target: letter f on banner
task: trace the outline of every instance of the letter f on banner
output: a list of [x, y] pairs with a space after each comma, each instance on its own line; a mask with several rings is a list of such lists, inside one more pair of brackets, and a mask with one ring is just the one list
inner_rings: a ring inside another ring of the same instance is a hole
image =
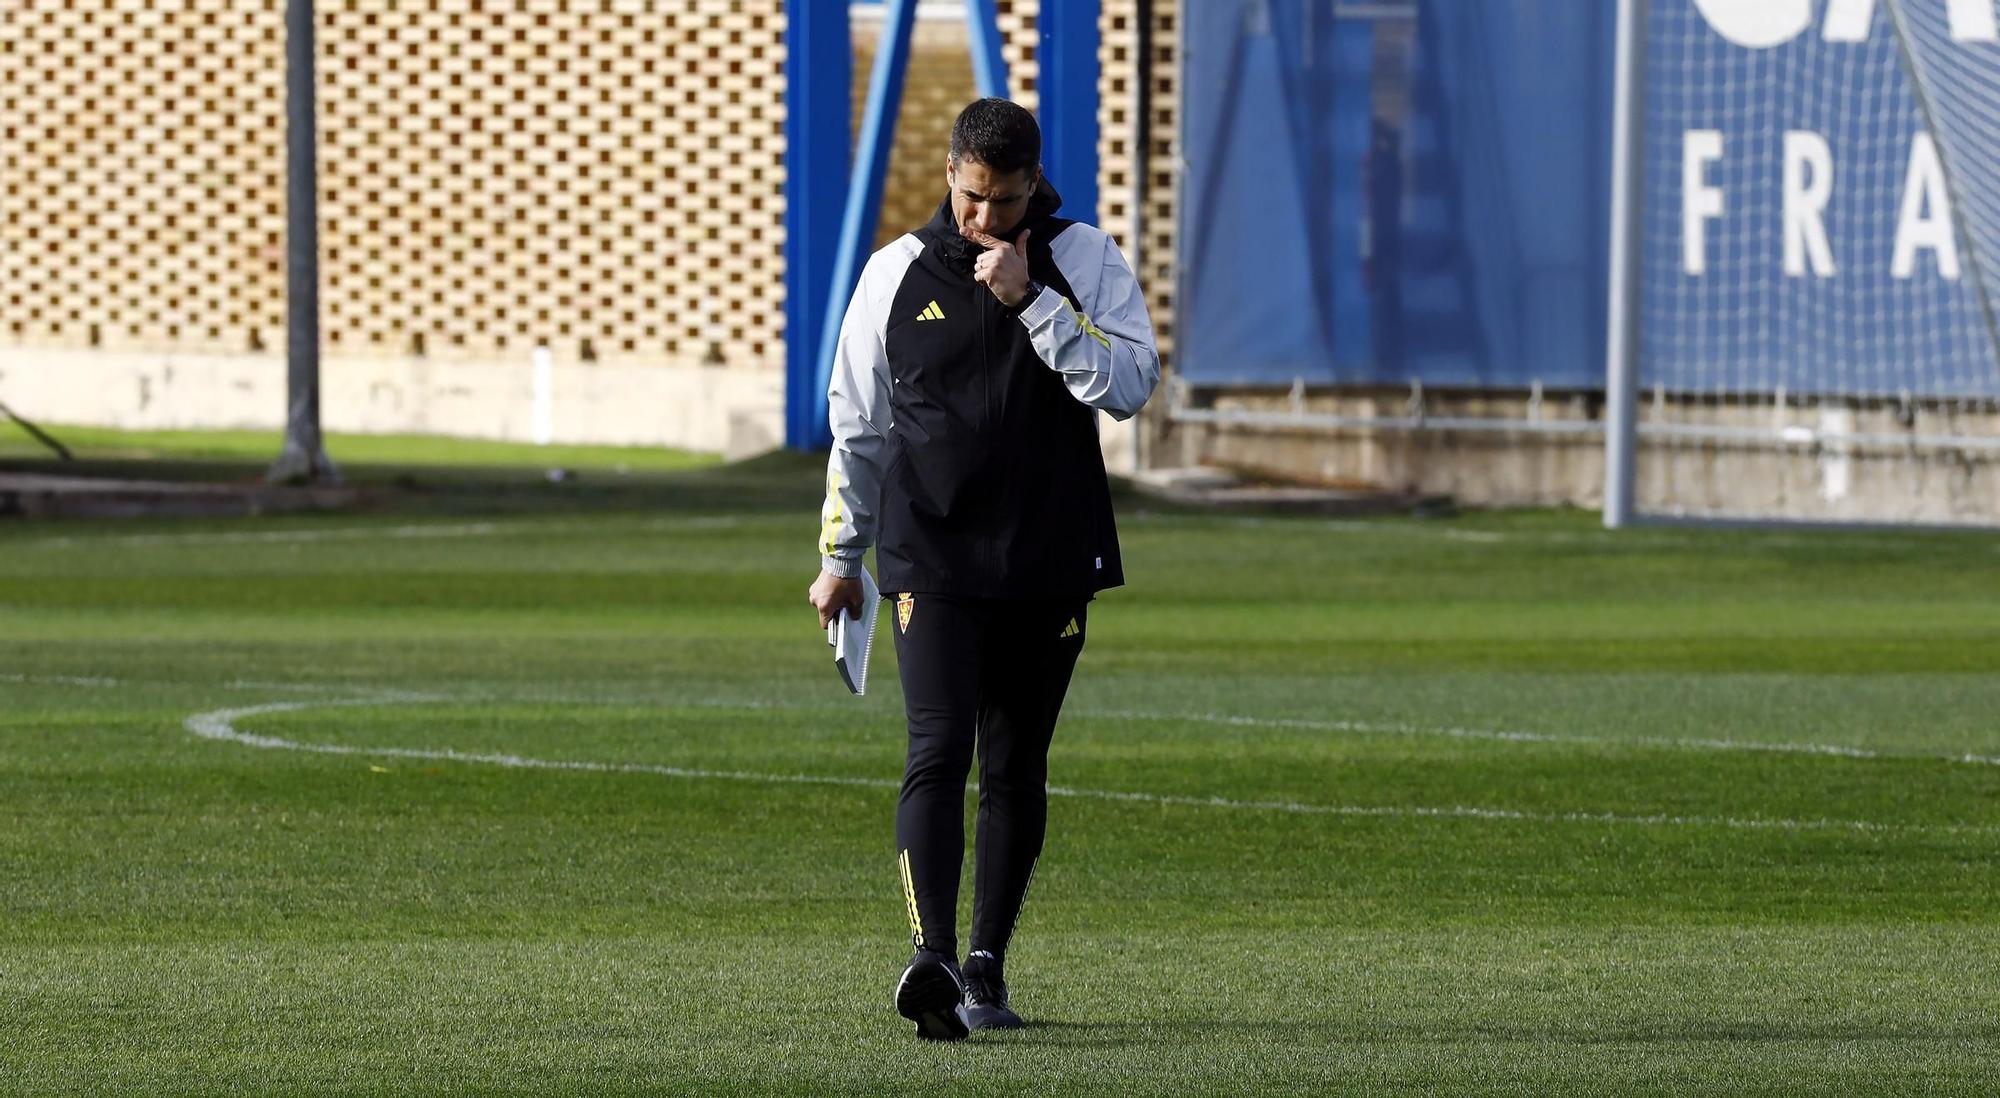
[[1723, 135], [1717, 130], [1689, 130], [1684, 135], [1682, 169], [1683, 212], [1682, 218], [1683, 267], [1686, 274], [1699, 275], [1706, 273], [1706, 222], [1722, 215], [1724, 208], [1723, 191], [1707, 183], [1707, 165], [1723, 155]]

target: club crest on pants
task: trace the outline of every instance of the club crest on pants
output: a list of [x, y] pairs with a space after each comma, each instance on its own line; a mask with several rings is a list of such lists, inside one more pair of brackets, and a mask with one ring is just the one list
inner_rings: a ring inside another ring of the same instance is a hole
[[914, 593], [904, 592], [899, 595], [897, 602], [897, 620], [900, 632], [906, 633], [913, 613], [914, 605]]

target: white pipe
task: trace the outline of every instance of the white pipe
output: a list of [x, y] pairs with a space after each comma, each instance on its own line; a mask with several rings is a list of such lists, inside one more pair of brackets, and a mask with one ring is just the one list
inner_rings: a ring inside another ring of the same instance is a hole
[[537, 345], [532, 354], [532, 376], [533, 408], [532, 440], [535, 445], [547, 446], [552, 440], [553, 366], [552, 353], [546, 345]]

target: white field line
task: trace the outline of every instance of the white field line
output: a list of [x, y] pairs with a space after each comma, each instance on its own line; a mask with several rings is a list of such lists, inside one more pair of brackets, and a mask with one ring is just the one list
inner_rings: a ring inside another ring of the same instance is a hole
[[[1430, 727], [1402, 723], [1105, 709], [1071, 709], [1067, 716], [1094, 719], [1199, 723], [1230, 727], [1277, 728], [1361, 735], [1439, 738], [1509, 743], [1569, 744], [1602, 747], [1639, 746], [1678, 750], [1794, 754], [1864, 760], [1927, 761], [1979, 766], [2000, 766], [2000, 756], [1973, 753], [1929, 754], [1887, 752], [1841, 744], [1647, 736], [1619, 737], [1455, 727]], [[695, 708], [798, 711], [821, 711], [832, 707], [750, 699], [638, 699], [549, 691], [472, 692], [411, 694], [354, 684], [320, 684], [235, 679], [221, 685], [231, 689], [350, 694], [367, 690], [388, 701], [416, 700], [494, 702], [542, 702], [558, 704], [649, 704]], [[159, 684], [90, 676], [0, 674], [0, 683], [110, 687]]]
[[0, 682], [19, 684], [85, 686], [94, 687], [113, 687], [127, 685], [122, 680], [92, 676], [35, 675], [0, 673]]
[[[1452, 526], [1449, 520], [1394, 520], [1300, 516], [1199, 515], [1148, 512], [1119, 518], [1135, 525], [1186, 525], [1303, 530], [1334, 533], [1365, 533], [1489, 544], [1512, 542], [1534, 545], [1577, 545], [1614, 550], [1671, 547], [1715, 547], [1716, 541], [1705, 532], [1656, 527], [1634, 531], [1584, 530], [1486, 530]], [[1890, 532], [1834, 531], [1804, 534], [1777, 529], [1745, 528], [1726, 532], [1736, 539], [1763, 549], [1826, 547], [1832, 537], [1840, 547], [1905, 548], [1931, 537], [1933, 532], [1914, 532], [1907, 538]], [[2000, 554], [2000, 544], [1991, 549]]]
[[423, 524], [386, 527], [341, 527], [314, 529], [209, 532], [178, 534], [127, 534], [90, 537], [62, 536], [27, 540], [29, 544], [40, 547], [64, 547], [108, 545], [142, 546], [247, 544], [381, 539], [420, 539], [488, 536], [499, 531], [497, 524], [483, 522], [463, 524]]
[[354, 526], [268, 530], [197, 532], [176, 534], [127, 534], [92, 536], [57, 536], [21, 539], [20, 544], [41, 548], [89, 546], [136, 546], [301, 543], [379, 539], [392, 540], [448, 539], [516, 535], [564, 534], [585, 531], [595, 534], [624, 531], [687, 530], [729, 528], [751, 521], [750, 516], [696, 515], [684, 517], [594, 524], [540, 521], [408, 524], [393, 526]]
[[[452, 700], [439, 695], [429, 694], [419, 695], [364, 686], [249, 680], [238, 679], [220, 684], [223, 688], [304, 693], [334, 693], [352, 695], [358, 690], [376, 691], [382, 698], [396, 700], [420, 697], [433, 700]], [[111, 688], [134, 686], [168, 686], [174, 684], [96, 676], [44, 675], [0, 673], [0, 683], [27, 685], [54, 685]]]
[[[1472, 806], [1363, 806], [1329, 805], [1280, 800], [1254, 800], [1050, 786], [1051, 796], [1131, 803], [1353, 817], [1475, 820], [1532, 823], [1567, 823], [1877, 834], [2000, 834], [2000, 828], [1964, 825], [1889, 824], [1859, 820], [1759, 818], [1679, 815], [1627, 815], [1583, 812], [1541, 813]], [[236, 721], [256, 716], [334, 706], [367, 706], [393, 701], [433, 701], [435, 695], [351, 698], [320, 702], [280, 702], [216, 710], [189, 716], [183, 726], [201, 738], [258, 748], [345, 756], [423, 760], [576, 772], [622, 773], [771, 784], [801, 784], [890, 789], [901, 784], [891, 779], [692, 768], [655, 764], [546, 759], [509, 754], [468, 752], [445, 748], [364, 747], [353, 745], [302, 742], [244, 732], [235, 727]]]
[[798, 774], [788, 775], [702, 769], [652, 764], [540, 759], [508, 754], [468, 752], [451, 749], [380, 747], [301, 742], [243, 732], [234, 727], [235, 721], [253, 716], [338, 706], [371, 706], [393, 700], [442, 700], [434, 697], [412, 696], [402, 699], [376, 697], [352, 698], [321, 702], [283, 702], [217, 710], [191, 716], [183, 723], [187, 730], [203, 738], [259, 748], [334, 755], [456, 762], [529, 769], [646, 774], [695, 779], [724, 779], [763, 783], [810, 784], [895, 788], [901, 783], [886, 779]]
[[[1942, 756], [1897, 756], [1848, 745], [1643, 736], [1620, 738], [1587, 735], [1423, 726], [1405, 724], [1299, 718], [1272, 718], [1200, 713], [1180, 714], [1122, 710], [1082, 710], [1075, 715], [1118, 720], [1153, 721], [1188, 721], [1229, 726], [1285, 728], [1376, 735], [1604, 746], [1637, 745], [1707, 751], [1741, 751], [1809, 754], [1864, 759], [1895, 758], [1951, 758]], [[2000, 757], [1989, 761], [2000, 765]]]

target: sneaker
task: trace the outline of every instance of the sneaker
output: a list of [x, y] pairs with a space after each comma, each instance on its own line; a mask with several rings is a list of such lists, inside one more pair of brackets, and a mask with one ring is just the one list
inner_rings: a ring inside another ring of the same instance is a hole
[[1003, 978], [1001, 961], [988, 952], [976, 950], [968, 959], [963, 969], [965, 1022], [970, 1029], [1024, 1029], [1024, 1021], [1009, 1008], [1007, 988]]
[[895, 992], [895, 1006], [900, 1015], [916, 1023], [918, 1036], [928, 1040], [953, 1041], [966, 1039], [969, 1031], [964, 1012], [964, 982], [954, 959], [932, 951], [919, 949], [902, 975]]

